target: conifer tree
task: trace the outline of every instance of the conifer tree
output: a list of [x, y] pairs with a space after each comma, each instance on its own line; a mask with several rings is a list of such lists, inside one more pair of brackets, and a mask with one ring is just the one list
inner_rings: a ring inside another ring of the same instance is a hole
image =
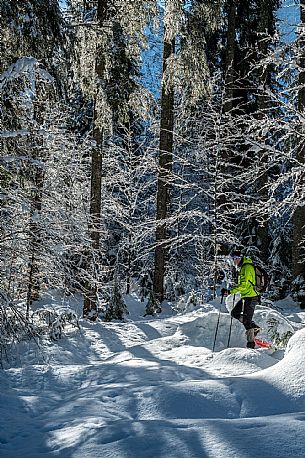
[[[304, 248], [305, 232], [305, 208], [302, 202], [299, 202], [293, 216], [293, 233], [292, 256], [292, 266], [294, 279], [295, 278], [299, 277], [299, 281], [303, 282], [305, 278], [305, 252]], [[305, 110], [305, 30], [304, 32], [305, 24], [305, 7], [302, 3], [300, 6], [300, 17], [301, 23], [299, 29], [300, 36], [298, 41], [299, 51], [299, 79], [298, 83], [299, 87], [298, 96], [298, 110], [301, 115]], [[297, 152], [297, 159], [302, 166], [305, 162], [305, 151], [304, 140], [300, 140]], [[304, 186], [304, 174], [297, 185], [301, 190]]]
[[[271, 30], [269, 22], [269, 11], [268, 7], [269, 2], [265, 0], [259, 0], [258, 19], [258, 54], [260, 60], [266, 59], [268, 49], [268, 45], [270, 38], [269, 34]], [[258, 116], [263, 122], [266, 118], [266, 111], [268, 107], [268, 100], [266, 96], [267, 91], [270, 84], [270, 74], [271, 70], [270, 66], [263, 66], [258, 75], [258, 89], [257, 102]], [[267, 221], [264, 221], [259, 224], [257, 228], [257, 243], [260, 253], [261, 260], [266, 263], [268, 261], [269, 249], [269, 233], [268, 229], [269, 225]], [[263, 173], [258, 181], [257, 186], [260, 198], [265, 201], [268, 199], [267, 187], [268, 177], [266, 173]], [[268, 156], [262, 151], [260, 156], [264, 156], [265, 160], [268, 160]]]
[[173, 37], [168, 18], [171, 14], [170, 7], [170, 2], [166, 3], [164, 34], [163, 57], [162, 87], [161, 94], [160, 140], [159, 147], [159, 166], [156, 205], [156, 241], [154, 267], [154, 281], [153, 285], [155, 297], [161, 302], [164, 300], [164, 282], [166, 258], [168, 249], [167, 244], [167, 239], [166, 218], [168, 213], [169, 199], [169, 187], [170, 173], [172, 168], [174, 116], [174, 90], [172, 77], [168, 75], [170, 59], [173, 59], [175, 48], [175, 33]]
[[234, 89], [234, 85], [236, 85], [235, 77], [236, 77], [235, 57], [236, 37], [236, 0], [229, 0], [227, 7], [228, 8], [227, 15], [227, 37], [226, 41], [225, 64], [225, 75], [226, 95], [226, 99], [224, 107], [224, 112], [231, 112], [233, 107]]
[[[156, 236], [154, 286], [154, 292], [157, 299], [161, 301], [164, 299], [164, 281], [169, 250], [176, 250], [171, 242], [167, 219], [172, 217], [171, 212], [173, 208], [173, 196], [175, 196], [175, 180], [173, 176], [179, 168], [179, 160], [173, 159], [173, 154], [177, 145], [173, 137], [174, 123], [174, 100], [181, 100], [181, 110], [185, 110], [187, 117], [193, 109], [198, 100], [209, 92], [208, 71], [206, 56], [206, 35], [216, 26], [218, 15], [218, 2], [208, 2], [204, 4], [195, 0], [191, 5], [177, 1], [165, 3], [164, 61], [161, 100], [161, 107], [159, 167], [156, 217], [157, 221]], [[175, 52], [175, 40], [178, 40], [177, 52]], [[171, 271], [170, 264], [167, 269]], [[179, 223], [176, 228], [179, 230]]]
[[115, 274], [114, 279], [112, 290], [108, 306], [106, 311], [105, 318], [106, 321], [119, 320], [123, 320], [124, 314], [128, 313], [127, 307], [124, 301], [118, 279], [117, 274]]
[[[93, 103], [93, 137], [95, 144], [92, 152], [90, 204], [89, 216], [90, 220], [89, 225], [89, 232], [91, 241], [90, 252], [88, 255], [88, 269], [90, 273], [90, 279], [86, 288], [84, 300], [83, 315], [91, 320], [95, 320], [97, 316], [97, 306], [99, 258], [101, 227], [101, 211], [102, 201], [101, 190], [102, 168], [102, 155], [104, 139], [104, 134], [101, 119], [103, 115], [98, 108], [102, 103], [101, 84], [104, 79], [105, 66], [104, 61], [104, 51], [100, 45], [96, 48], [94, 76], [96, 80], [96, 85]], [[98, 0], [96, 19], [101, 32], [108, 16], [108, 5], [107, 0]]]
[[[136, 80], [139, 76], [136, 63], [139, 58], [145, 26], [154, 8], [154, 1], [148, 0], [144, 2], [125, 1], [124, 3], [117, 1], [111, 3], [104, 1], [89, 3], [77, 23], [79, 27], [79, 36], [82, 44], [79, 59], [81, 85], [88, 108], [88, 112], [93, 111], [93, 123], [88, 130], [92, 129], [94, 138], [94, 149], [92, 156], [91, 193], [89, 219], [90, 246], [86, 253], [87, 260], [86, 277], [83, 287], [85, 297], [83, 314], [94, 319], [96, 314], [99, 288], [103, 287], [103, 282], [112, 281], [113, 275], [113, 260], [117, 255], [120, 246], [126, 246], [126, 223], [122, 224], [122, 214], [116, 219], [113, 210], [115, 200], [119, 209], [126, 204], [120, 201], [119, 195], [125, 194], [119, 187], [126, 186], [118, 181], [120, 164], [128, 164], [128, 149], [125, 133], [133, 131], [135, 125], [140, 125], [139, 113], [144, 111], [142, 104], [143, 92]], [[75, 8], [82, 11], [82, 5], [73, 2]], [[90, 48], [94, 52], [88, 52], [87, 42], [94, 44]], [[127, 21], [128, 13], [136, 21]], [[115, 170], [118, 174], [107, 176]], [[129, 265], [133, 264], [129, 253]]]

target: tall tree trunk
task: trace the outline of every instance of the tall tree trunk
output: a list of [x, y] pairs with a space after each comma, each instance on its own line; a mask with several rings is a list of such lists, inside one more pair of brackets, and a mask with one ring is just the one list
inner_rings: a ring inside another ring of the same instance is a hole
[[[101, 181], [102, 159], [102, 152], [103, 134], [98, 127], [94, 127], [93, 135], [96, 145], [92, 153], [91, 174], [90, 219], [89, 230], [91, 242], [91, 252], [89, 255], [90, 263], [89, 272], [91, 276], [85, 296], [84, 302], [83, 315], [93, 320], [97, 318], [97, 303], [98, 281], [100, 239], [101, 223]], [[97, 114], [94, 112], [95, 120]]]
[[[33, 164], [33, 182], [30, 218], [29, 229], [29, 233], [30, 241], [29, 245], [30, 251], [30, 260], [28, 265], [29, 271], [27, 294], [27, 304], [26, 313], [28, 318], [30, 307], [33, 301], [37, 301], [40, 297], [40, 291], [41, 283], [39, 259], [41, 258], [42, 242], [41, 220], [41, 216], [44, 181], [44, 170], [43, 166]], [[38, 161], [42, 162], [44, 156], [43, 151], [43, 139], [39, 134], [39, 129], [33, 129], [31, 133], [33, 143], [29, 145], [32, 151], [32, 156], [33, 162]], [[37, 89], [36, 87], [35, 99], [36, 99], [33, 105], [33, 118], [39, 126], [43, 125], [42, 105], [37, 100]]]
[[[305, 252], [304, 248], [305, 234], [305, 205], [301, 206], [299, 205], [295, 211], [293, 217], [293, 234], [292, 257], [293, 276], [295, 277], [302, 276], [305, 280]], [[305, 38], [302, 34], [299, 40], [300, 57], [299, 64], [300, 69], [299, 78], [298, 109], [300, 113], [304, 113], [305, 109]], [[298, 149], [297, 158], [301, 164], [305, 164], [305, 145], [302, 139]], [[305, 5], [300, 4], [300, 13], [302, 26], [301, 29], [301, 33], [304, 34], [305, 20]], [[304, 182], [305, 178], [303, 173], [299, 186], [304, 186]]]
[[235, 77], [234, 72], [235, 49], [236, 27], [236, 0], [229, 0], [228, 5], [228, 22], [227, 35], [226, 52], [225, 73], [226, 71], [225, 80], [226, 88], [225, 93], [225, 97], [224, 112], [229, 112], [233, 109], [234, 86], [234, 81]]
[[167, 211], [169, 203], [169, 176], [172, 169], [173, 138], [174, 116], [174, 89], [172, 83], [166, 84], [164, 80], [168, 64], [168, 60], [175, 53], [175, 40], [168, 41], [166, 38], [166, 30], [165, 35], [163, 55], [163, 76], [161, 100], [160, 138], [159, 151], [159, 172], [157, 186], [156, 219], [156, 243], [154, 265], [154, 270], [153, 289], [155, 297], [158, 301], [162, 302], [164, 298], [164, 286], [165, 266], [168, 248], [167, 235], [167, 230], [165, 220], [167, 216]]
[[[213, 216], [214, 224], [213, 247], [214, 247], [213, 298], [215, 297], [216, 291], [216, 286], [218, 274], [218, 257], [219, 247], [223, 247], [223, 241], [218, 240], [218, 225], [220, 213], [226, 214], [226, 218], [232, 222], [231, 211], [232, 201], [230, 201], [224, 192], [220, 192], [222, 177], [227, 175], [227, 169], [233, 158], [233, 153], [228, 150], [221, 148], [221, 133], [223, 118], [227, 116], [230, 123], [230, 117], [234, 117], [234, 91], [235, 81], [237, 73], [235, 67], [236, 39], [236, 0], [228, 0], [227, 5], [228, 12], [227, 21], [226, 49], [225, 58], [225, 73], [224, 77], [225, 85], [224, 101], [218, 124], [215, 130], [216, 134], [215, 142], [217, 146], [215, 166], [214, 187], [214, 207]], [[239, 223], [235, 221], [236, 226]]]
[[42, 196], [44, 181], [44, 173], [42, 168], [37, 168], [35, 172], [34, 181], [34, 188], [32, 201], [31, 220], [29, 225], [30, 243], [30, 248], [31, 252], [29, 264], [29, 274], [27, 294], [27, 317], [29, 314], [30, 306], [32, 302], [38, 300], [40, 296], [40, 278], [39, 257], [41, 250], [41, 222]]
[[[89, 272], [90, 278], [85, 293], [83, 311], [83, 315], [93, 320], [97, 319], [98, 289], [99, 253], [100, 245], [101, 223], [101, 186], [102, 164], [103, 132], [99, 126], [98, 119], [100, 115], [97, 109], [97, 104], [95, 99], [94, 103], [93, 126], [93, 137], [95, 141], [95, 147], [92, 153], [91, 172], [90, 212], [90, 221], [89, 230], [91, 242], [91, 253], [89, 253]], [[104, 76], [104, 67], [102, 50], [97, 48], [96, 54], [95, 69], [97, 86]], [[107, 17], [107, 0], [98, 0], [97, 19], [99, 27], [102, 27]], [[98, 95], [99, 87], [97, 87], [96, 94], [96, 99]]]
[[[268, 47], [268, 42], [267, 40], [269, 28], [269, 0], [259, 0], [258, 46], [259, 54], [260, 54], [259, 59], [263, 58], [267, 55]], [[263, 65], [262, 70], [259, 71], [259, 90], [257, 104], [258, 102], [258, 115], [260, 119], [264, 120], [264, 112], [268, 105], [268, 100], [266, 94], [266, 90], [269, 83], [270, 75], [270, 67]], [[269, 255], [269, 244], [270, 240], [268, 232], [268, 222], [264, 222], [257, 227], [257, 246], [260, 251], [260, 256], [263, 262], [267, 263]], [[257, 184], [259, 195], [259, 197], [264, 201], [268, 198], [266, 187], [265, 189], [268, 179], [267, 173], [263, 173]]]

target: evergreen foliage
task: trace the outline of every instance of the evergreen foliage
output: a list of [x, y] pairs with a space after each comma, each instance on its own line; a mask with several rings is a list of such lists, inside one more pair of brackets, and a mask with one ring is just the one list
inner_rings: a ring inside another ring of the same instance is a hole
[[154, 315], [161, 312], [160, 303], [160, 302], [155, 296], [153, 291], [150, 291], [149, 294], [144, 316], [151, 315], [153, 316]]
[[129, 314], [124, 300], [121, 291], [120, 285], [118, 281], [117, 276], [114, 281], [112, 292], [108, 306], [105, 315], [105, 320], [107, 321], [118, 320], [123, 320], [125, 314]]

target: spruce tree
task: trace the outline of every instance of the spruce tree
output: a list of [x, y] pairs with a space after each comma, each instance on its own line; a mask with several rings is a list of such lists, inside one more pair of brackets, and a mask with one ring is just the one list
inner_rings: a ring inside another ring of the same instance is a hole
[[[292, 256], [292, 269], [294, 278], [298, 278], [299, 282], [303, 283], [305, 279], [305, 252], [304, 248], [305, 232], [305, 208], [302, 202], [299, 201], [293, 216], [293, 233]], [[301, 24], [299, 30], [300, 35], [298, 40], [299, 52], [299, 78], [298, 83], [299, 87], [298, 94], [298, 110], [301, 116], [305, 109], [305, 37], [304, 33], [305, 21], [305, 7], [302, 3], [300, 6], [300, 14]], [[305, 162], [305, 148], [303, 139], [301, 139], [297, 151], [297, 160], [302, 166]], [[304, 187], [304, 176], [303, 174], [300, 181], [297, 185], [299, 189]]]
[[[97, 317], [99, 256], [100, 246], [101, 224], [101, 211], [102, 201], [101, 190], [102, 168], [102, 155], [104, 139], [104, 134], [100, 119], [102, 115], [99, 109], [101, 93], [100, 85], [104, 79], [104, 75], [105, 71], [103, 49], [97, 45], [95, 52], [94, 76], [96, 80], [96, 85], [93, 103], [93, 137], [95, 145], [92, 151], [91, 168], [91, 182], [89, 220], [89, 231], [91, 242], [88, 255], [88, 268], [91, 277], [86, 288], [84, 300], [83, 316], [95, 321]], [[108, 5], [107, 0], [98, 0], [96, 18], [99, 29], [102, 29], [107, 18], [108, 10]]]
[[154, 293], [157, 299], [162, 302], [164, 298], [164, 285], [165, 267], [168, 248], [166, 223], [165, 221], [168, 213], [169, 199], [169, 188], [170, 174], [172, 167], [174, 116], [174, 89], [172, 81], [166, 81], [166, 73], [168, 70], [169, 63], [175, 52], [175, 37], [172, 37], [166, 23], [164, 33], [163, 64], [163, 76], [161, 96], [160, 140], [159, 147], [159, 166], [156, 205], [156, 242], [154, 266]]

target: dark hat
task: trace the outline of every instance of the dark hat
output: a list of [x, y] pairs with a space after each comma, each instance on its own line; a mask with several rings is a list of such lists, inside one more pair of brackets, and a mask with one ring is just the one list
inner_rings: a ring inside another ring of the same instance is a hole
[[243, 256], [240, 250], [235, 250], [230, 253], [230, 257], [233, 259], [242, 259]]

